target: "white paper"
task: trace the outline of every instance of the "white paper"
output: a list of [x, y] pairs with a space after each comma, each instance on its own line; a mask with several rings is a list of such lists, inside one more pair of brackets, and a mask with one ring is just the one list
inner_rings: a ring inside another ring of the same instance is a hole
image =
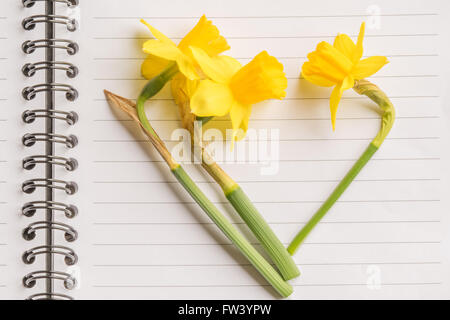
[[[113, 113], [103, 96], [103, 88], [129, 98], [136, 98], [144, 83], [140, 75], [140, 66], [145, 56], [139, 48], [150, 35], [138, 19], [143, 18], [177, 42], [192, 28], [202, 14], [206, 14], [226, 37], [232, 49], [227, 53], [245, 63], [262, 50], [267, 50], [284, 64], [289, 83], [286, 100], [265, 102], [254, 106], [249, 127], [257, 129], [280, 130], [279, 172], [274, 175], [261, 175], [264, 164], [223, 164], [224, 168], [243, 188], [286, 246], [323, 202], [377, 133], [380, 121], [374, 104], [350, 91], [346, 92], [339, 107], [336, 132], [331, 131], [329, 108], [330, 89], [316, 87], [299, 78], [301, 66], [319, 41], [332, 41], [338, 32], [347, 33], [355, 40], [362, 20], [367, 22], [364, 56], [386, 55], [390, 63], [370, 79], [386, 91], [396, 108], [397, 118], [394, 128], [380, 149], [294, 257], [303, 275], [291, 282], [295, 290], [292, 299], [396, 299], [449, 298], [448, 202], [444, 192], [448, 183], [448, 111], [444, 112], [443, 83], [448, 87], [448, 68], [443, 68], [448, 52], [444, 13], [450, 9], [445, 1], [366, 1], [203, 1], [143, 1], [98, 0], [82, 2], [79, 9], [68, 13], [80, 18], [80, 31], [64, 35], [80, 43], [80, 53], [72, 57], [60, 56], [80, 66], [79, 79], [67, 81], [81, 91], [77, 103], [62, 106], [79, 112], [80, 123], [65, 131], [78, 135], [81, 144], [66, 154], [79, 159], [80, 167], [75, 173], [65, 173], [65, 178], [77, 181], [80, 190], [77, 195], [63, 199], [78, 206], [81, 214], [70, 223], [79, 230], [80, 240], [72, 244], [80, 258], [78, 266], [69, 270], [79, 278], [79, 288], [71, 293], [77, 298], [96, 299], [271, 299], [279, 296], [209, 220], [176, 182], [148, 143], [138, 142], [129, 130], [133, 125], [126, 117]], [[181, 125], [168, 87], [149, 104], [148, 113], [161, 137], [172, 147], [171, 133]], [[186, 165], [187, 169], [203, 190], [252, 242], [257, 242], [227, 202], [220, 190], [198, 166]], [[10, 212], [0, 218], [0, 229], [21, 229], [27, 222]], [[0, 192], [0, 205], [10, 209], [24, 196]], [[16, 251], [10, 244], [21, 235], [10, 232], [9, 239], [0, 238], [0, 252]], [[7, 162], [0, 162], [0, 170], [18, 169], [23, 151]], [[5, 112], [2, 107], [0, 115], [11, 126], [20, 122], [19, 113]], [[19, 17], [7, 18], [12, 34], [21, 33]], [[10, 262], [0, 260], [0, 266], [20, 280]], [[3, 140], [16, 139], [9, 130], [2, 130]], [[21, 92], [14, 82], [5, 91]], [[10, 184], [0, 181], [0, 190], [8, 190]], [[20, 42], [15, 40], [7, 45], [20, 48]], [[21, 9], [13, 12], [28, 15], [27, 10]], [[22, 174], [10, 178], [23, 181]], [[5, 291], [0, 277], [0, 292]], [[222, 127], [226, 122], [215, 122]]]

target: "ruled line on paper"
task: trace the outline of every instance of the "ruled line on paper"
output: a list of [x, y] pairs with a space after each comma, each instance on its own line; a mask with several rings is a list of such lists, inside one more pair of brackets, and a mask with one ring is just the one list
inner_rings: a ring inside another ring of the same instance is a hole
[[[335, 38], [337, 35], [328, 35], [320, 36], [322, 35], [314, 36], [309, 36], [242, 36], [238, 37], [234, 36], [223, 36], [227, 39], [241, 40], [245, 40], [272, 39], [314, 39], [331, 38]], [[375, 37], [379, 38], [396, 37], [435, 37], [440, 35], [437, 33], [433, 33], [431, 34], [401, 34], [369, 35], [365, 35], [365, 38]], [[93, 37], [92, 40], [146, 40], [151, 39], [151, 37]], [[172, 40], [182, 40], [182, 37], [171, 37]], [[348, 35], [351, 37], [356, 37], [359, 35]]]
[[[134, 267], [138, 268], [157, 267], [171, 267], [175, 268], [180, 267], [180, 268], [187, 267], [250, 267], [254, 265], [247, 263], [235, 264], [179, 264], [175, 265], [167, 264], [95, 264], [91, 266], [101, 268], [121, 268]], [[350, 266], [373, 265], [440, 265], [443, 263], [440, 261], [436, 261], [426, 262], [422, 261], [414, 262], [381, 262], [376, 261], [372, 262], [363, 262], [321, 263], [299, 263], [295, 265], [300, 266]]]
[[[327, 179], [329, 180], [321, 179], [306, 179], [304, 180], [236, 180], [237, 183], [247, 184], [262, 183], [331, 183], [340, 182], [340, 179]], [[392, 178], [382, 179], [384, 178], [376, 179], [357, 179], [357, 178], [353, 181], [360, 182], [404, 182], [437, 181], [441, 181], [441, 178], [398, 178], [396, 179]], [[98, 184], [143, 184], [178, 183], [178, 181], [172, 180], [159, 180], [155, 181], [143, 180], [126, 180], [118, 181], [120, 180], [102, 181], [95, 181], [94, 179], [93, 183]], [[197, 184], [212, 184], [217, 182], [211, 180], [207, 181], [201, 180], [193, 181]]]
[[[375, 76], [370, 77], [372, 78], [430, 78], [439, 77], [439, 75], [429, 74], [431, 75], [391, 75]], [[146, 81], [146, 79], [142, 77], [138, 78], [95, 78], [91, 79], [94, 81]], [[300, 80], [304, 80], [303, 78], [297, 77], [287, 77], [288, 80], [296, 80], [296, 79]]]
[[[402, 199], [398, 200], [386, 199], [379, 199], [375, 200], [339, 200], [335, 203], [392, 203], [415, 202], [440, 202], [440, 199]], [[103, 201], [101, 202], [93, 202], [94, 205], [114, 205], [151, 204], [165, 204], [169, 205], [178, 204], [197, 204], [193, 201], [160, 202], [154, 201], [155, 202], [136, 201]], [[275, 204], [280, 203], [284, 204], [293, 203], [311, 203], [320, 204], [324, 201], [300, 200], [295, 201], [252, 201], [252, 203], [257, 204], [262, 204], [271, 203]], [[224, 201], [210, 201], [214, 204], [227, 204], [230, 202]]]
[[[265, 118], [251, 118], [251, 122], [261, 122], [266, 121], [268, 122], [279, 121], [330, 121], [330, 118], [273, 118], [269, 119]], [[397, 116], [395, 120], [424, 119], [439, 119], [442, 117], [439, 115], [426, 115], [424, 116]], [[380, 117], [337, 117], [336, 120], [340, 121], [345, 120], [380, 120]], [[128, 119], [93, 119], [92, 122], [134, 122], [134, 120]], [[175, 122], [179, 123], [181, 119], [175, 118], [171, 119], [152, 119], [151, 122]], [[214, 119], [209, 122], [211, 123], [220, 122], [224, 122], [228, 123], [230, 120]]]
[[[261, 284], [246, 284], [224, 285], [217, 285], [213, 284], [209, 285], [95, 285], [94, 283], [93, 287], [96, 288], [223, 288], [246, 287], [271, 287], [271, 285]], [[328, 284], [296, 284], [291, 286], [296, 287], [337, 287], [341, 286], [345, 287], [350, 286], [362, 286], [367, 287], [367, 283], [330, 283]], [[381, 283], [380, 286], [424, 286], [429, 285], [431, 286], [442, 285], [442, 282], [406, 282], [402, 283]]]
[[[241, 184], [249, 184], [272, 183], [283, 183], [287, 184], [292, 183], [337, 183], [341, 181], [341, 179], [335, 179], [331, 180], [268, 180], [264, 181], [258, 180], [248, 180], [244, 181], [240, 180], [236, 180], [236, 183]], [[352, 182], [419, 182], [424, 181], [428, 182], [431, 181], [438, 182], [442, 180], [439, 178], [414, 178], [410, 179], [356, 179]], [[163, 181], [93, 181], [94, 184], [178, 184], [179, 182], [175, 180], [167, 180]], [[212, 184], [214, 185], [218, 182], [212, 181], [206, 181], [201, 180], [197, 181], [193, 181], [197, 184]]]
[[[429, 54], [402, 54], [384, 55], [388, 58], [399, 58], [420, 57], [439, 57], [439, 53], [433, 53]], [[94, 57], [93, 60], [144, 60], [147, 58], [143, 57]], [[308, 57], [304, 56], [301, 56], [283, 57], [276, 56], [276, 58], [280, 60], [299, 59], [305, 59]], [[236, 59], [241, 60], [249, 60], [253, 58], [254, 57], [236, 57]], [[363, 58], [367, 58], [369, 56], [363, 56]]]
[[[215, 225], [214, 222], [153, 222], [94, 222], [93, 225], [102, 226], [127, 226], [164, 225], [168, 226], [177, 225]], [[395, 220], [387, 220], [385, 221], [324, 221], [320, 223], [325, 224], [393, 224], [426, 223], [440, 223], [442, 220], [401, 220], [403, 221]], [[309, 221], [301, 221], [279, 222], [273, 222], [269, 220], [266, 222], [270, 225], [300, 225], [305, 224]], [[243, 222], [231, 222], [232, 225], [247, 225]]]
[[[395, 242], [391, 241], [382, 241], [378, 242], [305, 242], [302, 244], [303, 246], [310, 245], [333, 245], [335, 246], [344, 245], [405, 245], [428, 244], [437, 245], [441, 244], [441, 241], [399, 241]], [[93, 243], [92, 246], [234, 246], [234, 244], [230, 243]], [[250, 242], [251, 245], [256, 246], [261, 246], [261, 243]], [[281, 243], [286, 246], [291, 243]]]
[[[409, 98], [413, 99], [422, 98], [440, 98], [440, 96], [438, 95], [421, 95], [415, 96], [408, 95], [404, 96], [390, 96], [389, 98], [390, 100], [397, 99], [404, 99]], [[329, 97], [308, 97], [300, 98], [302, 97], [299, 97], [295, 98], [285, 98], [282, 100], [287, 101], [294, 100], [292, 101], [301, 100], [329, 100]], [[342, 97], [341, 100], [363, 100], [368, 99], [364, 97], [360, 97], [356, 96], [357, 97]], [[173, 101], [173, 99], [171, 98], [151, 98], [150, 101]], [[94, 98], [93, 101], [102, 101], [106, 102], [108, 100], [105, 98]], [[137, 99], [130, 99], [128, 100], [134, 101]]]
[[[167, 163], [163, 160], [143, 160], [139, 161], [131, 160], [94, 160], [93, 163], [104, 163], [119, 164], [126, 163], [124, 164], [131, 163]], [[349, 162], [356, 161], [359, 159], [298, 159], [294, 160], [276, 160], [282, 162]], [[439, 158], [374, 158], [370, 161], [437, 161], [442, 160]], [[259, 161], [255, 164], [262, 163], [262, 161]]]
[[[348, 14], [346, 15], [296, 15], [274, 16], [208, 16], [209, 19], [278, 19], [282, 18], [286, 19], [309, 18], [338, 18], [342, 17], [344, 18], [351, 17], [349, 18], [358, 17], [367, 17], [369, 14]], [[116, 19], [120, 20], [137, 19], [178, 19], [198, 19], [198, 17], [190, 16], [170, 16], [160, 17], [156, 16], [136, 17], [138, 16], [130, 17], [106, 16], [97, 16], [92, 18], [97, 20], [108, 19]], [[440, 14], [436, 12], [430, 12], [428, 13], [396, 13], [386, 14], [380, 13], [379, 16], [384, 17], [391, 17], [414, 16], [437, 16]]]
[[[286, 142], [307, 141], [370, 141], [374, 138], [304, 138], [302, 139], [279, 139], [278, 142]], [[126, 139], [122, 140], [116, 139], [96, 139], [91, 142], [98, 143], [147, 143], [149, 140], [141, 139]], [[439, 140], [441, 137], [387, 137], [384, 141], [395, 140]], [[179, 140], [161, 139], [164, 142], [180, 142]], [[258, 141], [272, 141], [270, 140], [266, 140], [262, 139]]]

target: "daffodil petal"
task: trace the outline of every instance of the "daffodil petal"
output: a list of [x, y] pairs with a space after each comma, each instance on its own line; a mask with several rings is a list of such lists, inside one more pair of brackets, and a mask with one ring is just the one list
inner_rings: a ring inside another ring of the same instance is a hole
[[342, 53], [349, 59], [352, 60], [353, 58], [354, 53], [356, 49], [356, 45], [355, 44], [349, 36], [345, 34], [339, 34], [335, 39], [333, 46]]
[[361, 25], [360, 30], [357, 41], [356, 47], [352, 58], [351, 61], [355, 64], [362, 58], [363, 54], [363, 41], [365, 33], [365, 23], [364, 21]]
[[241, 68], [241, 64], [233, 58], [226, 56], [210, 57], [205, 51], [200, 48], [194, 47], [190, 47], [194, 58], [204, 73], [211, 79], [217, 82], [222, 83], [228, 83], [236, 72]]
[[233, 136], [232, 141], [238, 141], [243, 139], [248, 129], [248, 125], [250, 117], [252, 110], [252, 106], [239, 103], [236, 100], [230, 111], [230, 116], [232, 124], [233, 132]]
[[333, 131], [335, 130], [337, 111], [340, 100], [344, 91], [349, 89], [353, 87], [354, 85], [354, 81], [353, 77], [350, 76], [345, 78], [343, 82], [337, 85], [333, 90], [330, 99], [330, 106], [331, 116]]
[[171, 44], [158, 40], [147, 40], [143, 45], [143, 50], [145, 53], [160, 57], [161, 58], [172, 61], [176, 61], [179, 56], [183, 53], [175, 46]]
[[332, 125], [333, 131], [335, 130], [336, 122], [336, 118], [338, 106], [341, 99], [341, 98], [343, 91], [341, 90], [342, 86], [341, 83], [334, 88], [330, 97], [330, 108]]
[[234, 99], [231, 91], [227, 85], [226, 85], [209, 80], [201, 80], [191, 99], [191, 112], [200, 117], [219, 116], [225, 116], [229, 111], [234, 103]]
[[181, 73], [182, 73], [190, 80], [198, 80], [199, 78], [193, 62], [189, 57], [183, 54], [183, 55], [178, 56], [176, 60], [178, 67]]
[[144, 78], [149, 79], [151, 79], [162, 72], [167, 66], [169, 62], [168, 60], [153, 55], [149, 55], [144, 61], [141, 67], [141, 72]]
[[200, 48], [206, 52], [210, 56], [215, 56], [230, 48], [225, 38], [221, 36], [217, 27], [213, 25], [211, 21], [207, 19], [205, 15], [203, 15], [197, 24], [181, 41], [178, 47], [184, 52], [190, 56], [189, 46], [194, 46]]
[[153, 27], [149, 24], [143, 19], [141, 19], [141, 22], [148, 27], [153, 36], [157, 39], [165, 43], [170, 44], [174, 46], [176, 46], [176, 45], [172, 40], [167, 37], [162, 33], [155, 28]]
[[181, 72], [190, 80], [195, 80], [199, 78], [197, 74], [192, 60], [187, 56], [180, 51], [177, 47], [167, 43], [157, 40], [149, 40], [144, 43], [143, 48], [143, 52], [168, 60], [177, 62], [178, 67]]
[[359, 61], [355, 67], [352, 72], [353, 77], [358, 80], [361, 79], [368, 77], [376, 73], [377, 72], [384, 66], [389, 62], [386, 57], [382, 56], [374, 56]]

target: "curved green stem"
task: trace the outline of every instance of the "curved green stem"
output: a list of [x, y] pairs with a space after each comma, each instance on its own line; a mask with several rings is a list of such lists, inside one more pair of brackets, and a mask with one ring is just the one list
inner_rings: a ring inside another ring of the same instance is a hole
[[366, 80], [361, 80], [355, 85], [354, 90], [361, 95], [365, 95], [378, 104], [382, 111], [382, 120], [379, 132], [372, 142], [343, 179], [324, 203], [296, 236], [289, 246], [287, 251], [293, 256], [305, 239], [314, 228], [322, 219], [344, 192], [359, 173], [372, 157], [381, 145], [390, 131], [395, 120], [395, 110], [392, 104], [384, 92], [382, 91], [375, 85]]
[[366, 165], [373, 155], [378, 149], [375, 145], [371, 143], [362, 155], [335, 189], [333, 192], [309, 221], [296, 236], [289, 246], [288, 251], [292, 256], [308, 235], [311, 231], [321, 220], [340, 197], [348, 187], [365, 165]]
[[152, 97], [158, 93], [165, 85], [169, 81], [179, 72], [177, 64], [174, 62], [169, 64], [165, 70], [163, 70], [160, 74], [149, 80], [141, 92], [137, 100], [136, 107], [139, 119], [146, 130], [147, 129], [154, 137], [158, 137], [158, 136], [150, 124], [145, 113], [145, 102]]

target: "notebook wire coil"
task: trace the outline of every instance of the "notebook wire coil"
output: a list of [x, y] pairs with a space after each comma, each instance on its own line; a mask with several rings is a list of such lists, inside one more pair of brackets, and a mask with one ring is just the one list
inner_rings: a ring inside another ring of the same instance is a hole
[[[43, 128], [41, 132], [23, 134], [22, 143], [26, 148], [41, 148], [42, 154], [29, 155], [22, 160], [23, 170], [32, 171], [39, 167], [45, 168], [45, 177], [36, 177], [23, 182], [22, 190], [26, 195], [41, 194], [46, 198], [25, 203], [22, 208], [22, 215], [27, 219], [39, 219], [30, 223], [23, 229], [22, 236], [28, 243], [42, 241], [23, 253], [22, 258], [24, 264], [32, 266], [36, 263], [46, 266], [40, 270], [32, 271], [23, 277], [23, 287], [30, 289], [39, 287], [41, 292], [30, 294], [29, 300], [72, 300], [71, 295], [67, 292], [57, 292], [76, 289], [77, 279], [65, 270], [54, 270], [60, 265], [59, 256], [64, 260], [62, 265], [71, 266], [77, 265], [78, 257], [74, 250], [67, 246], [78, 239], [78, 232], [67, 221], [77, 216], [78, 210], [76, 206], [56, 201], [61, 194], [67, 199], [78, 191], [78, 186], [75, 182], [58, 179], [55, 175], [63, 169], [69, 174], [78, 168], [78, 161], [70, 157], [57, 156], [57, 144], [69, 150], [77, 146], [78, 140], [75, 135], [56, 132], [56, 128], [62, 128], [57, 123], [64, 123], [70, 128], [78, 122], [78, 114], [73, 111], [56, 110], [55, 98], [63, 93], [68, 102], [77, 101], [78, 91], [70, 84], [56, 82], [56, 74], [61, 73], [67, 80], [78, 77], [79, 69], [72, 63], [54, 59], [58, 50], [70, 56], [75, 55], [80, 49], [75, 41], [56, 37], [56, 25], [66, 25], [67, 34], [75, 32], [79, 26], [77, 20], [63, 15], [58, 15], [56, 11], [77, 7], [79, 0], [19, 0], [25, 9], [40, 5], [45, 12], [27, 17], [22, 20], [22, 26], [25, 31], [44, 32], [44, 37], [36, 40], [27, 40], [22, 45], [22, 51], [29, 56], [42, 49], [46, 60], [25, 64], [22, 68], [22, 74], [31, 81], [39, 73], [45, 74], [45, 81], [23, 88], [22, 95], [25, 101], [33, 101], [39, 94], [45, 97], [45, 106], [24, 111], [21, 118], [25, 124], [38, 123], [42, 121]], [[64, 237], [55, 237], [60, 234]], [[56, 243], [62, 241], [66, 244]]]

